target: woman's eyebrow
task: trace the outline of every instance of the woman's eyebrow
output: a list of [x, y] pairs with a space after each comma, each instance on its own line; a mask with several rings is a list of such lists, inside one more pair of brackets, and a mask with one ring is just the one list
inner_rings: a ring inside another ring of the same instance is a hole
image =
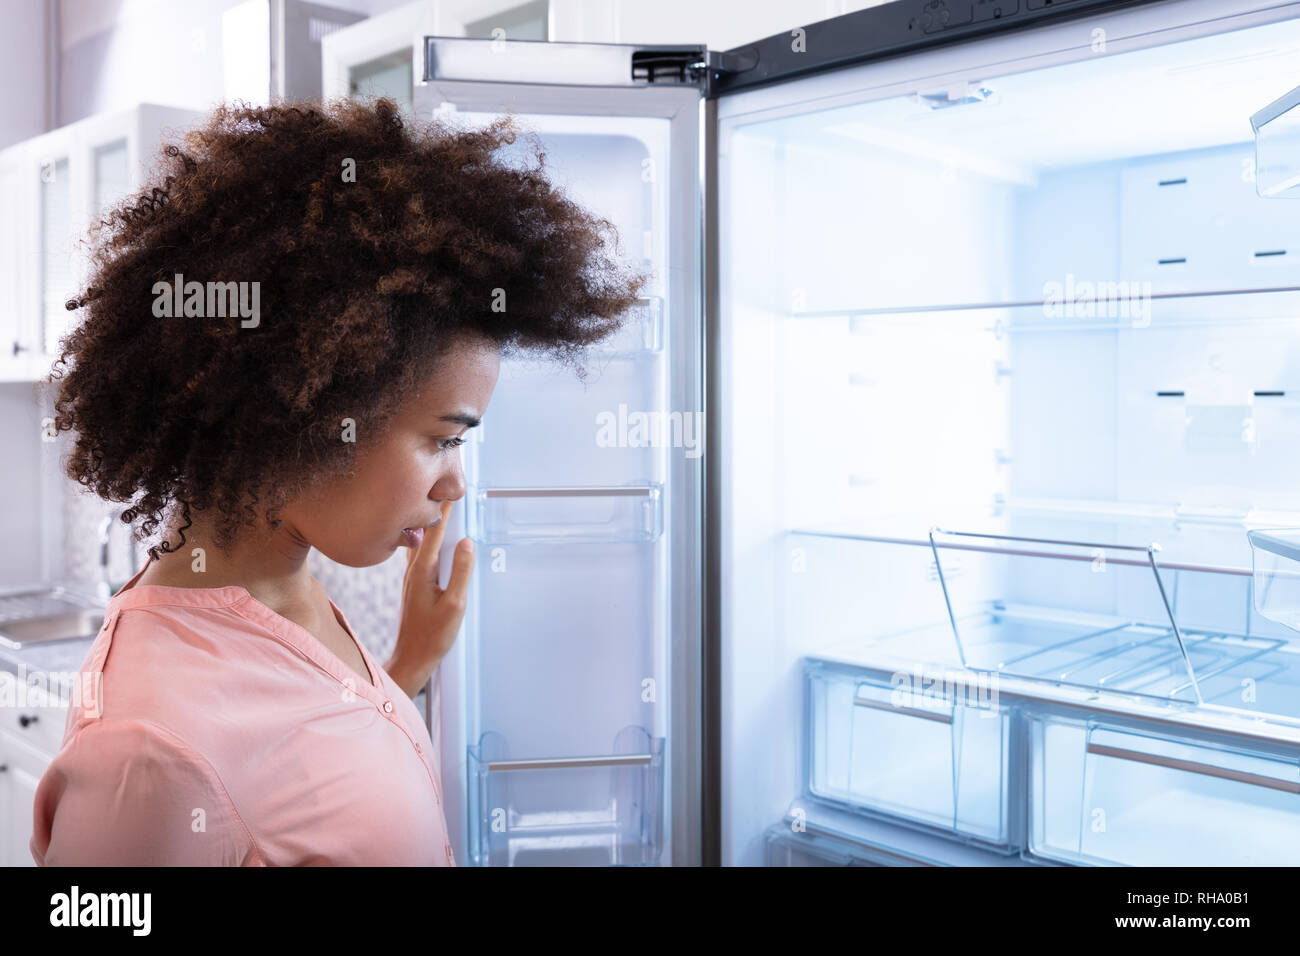
[[465, 425], [470, 428], [477, 427], [482, 420], [467, 413], [454, 413], [441, 416], [438, 420], [443, 421], [453, 422]]

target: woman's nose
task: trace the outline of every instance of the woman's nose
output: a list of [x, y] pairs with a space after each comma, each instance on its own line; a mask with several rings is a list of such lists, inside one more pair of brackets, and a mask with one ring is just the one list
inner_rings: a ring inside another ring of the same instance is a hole
[[436, 500], [460, 500], [464, 495], [467, 487], [462, 469], [458, 461], [456, 466], [447, 473], [439, 478], [430, 494], [430, 498]]

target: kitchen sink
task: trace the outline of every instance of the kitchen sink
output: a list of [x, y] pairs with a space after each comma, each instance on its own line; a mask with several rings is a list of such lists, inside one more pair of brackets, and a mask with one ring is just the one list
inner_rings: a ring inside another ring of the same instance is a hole
[[93, 638], [102, 626], [104, 609], [89, 598], [62, 587], [52, 587], [0, 593], [0, 647], [17, 650], [30, 645]]

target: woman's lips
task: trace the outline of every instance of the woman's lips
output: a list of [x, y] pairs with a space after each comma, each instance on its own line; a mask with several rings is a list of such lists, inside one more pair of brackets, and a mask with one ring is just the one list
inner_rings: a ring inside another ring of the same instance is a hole
[[414, 528], [404, 528], [401, 533], [404, 545], [410, 547], [419, 549], [425, 531], [439, 523], [441, 518], [430, 525]]

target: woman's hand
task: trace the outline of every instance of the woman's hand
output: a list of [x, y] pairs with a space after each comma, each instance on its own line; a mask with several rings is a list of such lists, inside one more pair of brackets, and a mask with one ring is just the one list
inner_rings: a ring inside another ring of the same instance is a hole
[[408, 549], [398, 636], [393, 654], [385, 668], [397, 683], [413, 698], [424, 687], [433, 671], [453, 645], [466, 609], [468, 588], [474, 565], [474, 554], [471, 538], [462, 539], [455, 550], [453, 567], [446, 589], [439, 587], [439, 554], [452, 505], [451, 501], [444, 501], [441, 506], [442, 518], [436, 526], [425, 531], [418, 549]]

